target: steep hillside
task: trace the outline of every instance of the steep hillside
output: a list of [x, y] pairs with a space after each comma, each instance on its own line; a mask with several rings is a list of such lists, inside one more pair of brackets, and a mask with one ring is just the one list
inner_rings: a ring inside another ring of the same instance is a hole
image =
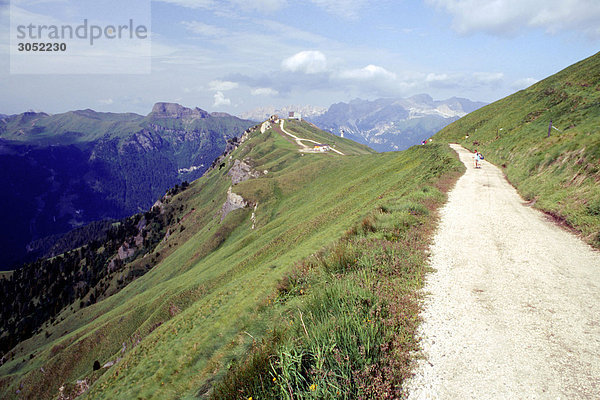
[[307, 118], [318, 126], [336, 135], [341, 134], [345, 137], [367, 145], [379, 151], [392, 151], [403, 150], [428, 138], [450, 123], [485, 104], [455, 97], [440, 101], [434, 101], [429, 95], [421, 94], [404, 99], [398, 98], [388, 98], [371, 101], [357, 99], [347, 103], [338, 103], [333, 105], [323, 114]]
[[168, 189], [178, 183], [200, 177], [214, 159], [224, 150], [226, 139], [239, 135], [254, 123], [226, 115], [212, 115], [200, 109], [193, 110], [176, 104], [158, 103], [147, 117], [134, 114], [99, 113], [92, 110], [82, 110], [53, 115], [29, 112], [0, 119], [0, 186], [4, 194], [0, 200], [0, 221], [4, 227], [0, 242], [0, 269], [44, 255], [61, 234], [90, 222], [108, 218], [122, 218], [146, 209]]
[[507, 176], [527, 201], [581, 232], [587, 241], [600, 248], [600, 52], [528, 88], [478, 110], [450, 125], [436, 135], [436, 139], [460, 143], [473, 150], [478, 149], [487, 159], [504, 168]]
[[[320, 132], [308, 124], [288, 121], [285, 129], [338, 146], [347, 155], [302, 153], [295, 142], [274, 129], [254, 129], [243, 136], [234, 151], [220, 158], [209, 172], [167, 202], [175, 213], [164, 238], [143, 260], [151, 260], [152, 269], [117, 293], [83, 309], [66, 307], [53, 321], [45, 324], [39, 334], [19, 344], [3, 358], [0, 368], [0, 398], [51, 398], [84, 393], [81, 398], [99, 399], [132, 398], [261, 398], [260, 389], [266, 397], [281, 398], [280, 389], [294, 386], [294, 392], [325, 398], [332, 396], [343, 385], [348, 396], [375, 398], [396, 393], [408, 370], [408, 352], [415, 347], [417, 296], [425, 268], [427, 241], [436, 216], [432, 211], [444, 199], [443, 190], [462, 169], [454, 154], [444, 146], [418, 146], [401, 153], [370, 154], [370, 149]], [[270, 378], [270, 360], [278, 375]], [[327, 364], [320, 363], [318, 354], [327, 359]], [[281, 358], [282, 353], [293, 355], [292, 359]], [[266, 363], [256, 365], [262, 354]]]
[[81, 309], [115, 293], [137, 277], [141, 276], [154, 266], [157, 260], [145, 258], [167, 234], [169, 225], [173, 223], [177, 210], [167, 202], [174, 195], [187, 188], [188, 184], [184, 182], [181, 186], [177, 185], [165, 194], [149, 212], [137, 214], [119, 221], [98, 221], [70, 232], [60, 239], [52, 249], [55, 254], [47, 258], [23, 265], [12, 273], [8, 279], [0, 279], [0, 354], [8, 353], [16, 344], [41, 331], [42, 327], [48, 320], [54, 323], [54, 317], [65, 307]]

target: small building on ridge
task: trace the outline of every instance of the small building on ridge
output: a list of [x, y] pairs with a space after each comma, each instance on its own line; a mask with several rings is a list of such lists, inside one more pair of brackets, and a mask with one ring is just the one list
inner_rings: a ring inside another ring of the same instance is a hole
[[302, 120], [301, 115], [300, 113], [297, 113], [293, 111], [290, 111], [288, 117], [290, 119], [294, 119], [300, 121]]

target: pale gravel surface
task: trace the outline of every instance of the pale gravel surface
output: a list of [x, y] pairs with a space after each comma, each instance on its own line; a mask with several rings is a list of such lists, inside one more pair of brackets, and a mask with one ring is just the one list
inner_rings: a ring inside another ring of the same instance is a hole
[[452, 145], [468, 168], [450, 193], [448, 202], [441, 211], [441, 221], [432, 246], [431, 266], [436, 270], [427, 276], [425, 291], [431, 294], [425, 300], [424, 321], [420, 329], [425, 360], [419, 361], [415, 377], [406, 385], [411, 399], [600, 399], [600, 254], [575, 236], [554, 225], [541, 213], [525, 205], [513, 187], [509, 185], [498, 168], [485, 161], [482, 169], [474, 169], [472, 155], [460, 146]]
[[[313, 140], [298, 137], [289, 132], [290, 131], [285, 130], [284, 125], [285, 120], [281, 118], [280, 123], [280, 127], [281, 131], [294, 139], [301, 148], [300, 152], [312, 152], [312, 149], [308, 146], [303, 143], [303, 141], [311, 142], [312, 143], [319, 144], [321, 143]], [[345, 154], [333, 148], [330, 148], [330, 150], [337, 153], [341, 155]]]

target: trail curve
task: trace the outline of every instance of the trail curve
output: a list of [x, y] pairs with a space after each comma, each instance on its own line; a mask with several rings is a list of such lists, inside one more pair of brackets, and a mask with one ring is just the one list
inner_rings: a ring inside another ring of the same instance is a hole
[[481, 169], [474, 169], [472, 154], [458, 145], [451, 145], [468, 168], [449, 195], [449, 200], [441, 211], [441, 221], [431, 249], [431, 265], [436, 270], [428, 275], [424, 290], [427, 294], [420, 330], [424, 358], [418, 362], [415, 375], [405, 386], [411, 399], [600, 399], [600, 254], [574, 235], [556, 226], [541, 213], [527, 206], [497, 167], [484, 160]]

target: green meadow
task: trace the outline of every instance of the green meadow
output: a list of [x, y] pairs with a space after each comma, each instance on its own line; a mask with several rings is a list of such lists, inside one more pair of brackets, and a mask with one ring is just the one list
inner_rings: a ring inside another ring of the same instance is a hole
[[[600, 53], [511, 96], [473, 112], [439, 132], [431, 143], [401, 152], [376, 154], [362, 145], [330, 135], [305, 122], [286, 121], [285, 128], [296, 136], [328, 144], [345, 153], [299, 153], [297, 143], [274, 128], [262, 134], [255, 128], [241, 145], [189, 188], [167, 199], [169, 211], [177, 214], [161, 243], [149, 254], [131, 264], [130, 271], [146, 264], [153, 267], [144, 275], [99, 302], [81, 309], [75, 303], [43, 326], [41, 333], [19, 344], [0, 368], [0, 398], [15, 398], [150, 399], [375, 399], [403, 397], [403, 382], [409, 375], [418, 345], [415, 337], [423, 278], [427, 270], [428, 247], [436, 225], [437, 209], [464, 168], [445, 143], [452, 141], [482, 152], [488, 160], [502, 168], [526, 201], [582, 235], [591, 245], [600, 246]], [[244, 162], [261, 174], [233, 186], [228, 174], [236, 159]], [[229, 187], [249, 204], [221, 218]], [[113, 288], [125, 277], [114, 276]]]
[[[289, 122], [285, 127], [298, 136], [334, 144], [347, 155], [299, 153], [296, 145], [272, 130], [260, 134], [257, 129], [225, 161], [225, 166], [216, 168], [167, 201], [179, 214], [168, 235], [148, 257], [156, 266], [115, 294], [86, 308], [68, 307], [38, 335], [20, 344], [11, 360], [0, 367], [0, 391], [2, 398], [50, 398], [77, 393], [80, 388], [90, 386], [81, 399], [246, 398], [281, 398], [293, 388], [295, 398], [351, 398], [358, 395], [379, 399], [384, 390], [399, 392], [410, 363], [409, 352], [415, 349], [414, 332], [418, 319], [418, 290], [426, 267], [427, 245], [436, 220], [435, 208], [445, 200], [444, 192], [463, 169], [454, 153], [444, 145], [420, 146], [398, 153], [373, 154], [367, 147], [323, 133], [306, 123]], [[235, 159], [244, 160], [263, 176], [236, 184], [231, 190], [250, 202], [250, 207], [233, 211], [221, 221], [221, 209], [232, 180], [227, 174]], [[114, 361], [112, 366], [94, 370], [95, 361], [98, 367]], [[241, 378], [251, 386], [238, 385]], [[255, 229], [250, 217], [255, 211]]]

